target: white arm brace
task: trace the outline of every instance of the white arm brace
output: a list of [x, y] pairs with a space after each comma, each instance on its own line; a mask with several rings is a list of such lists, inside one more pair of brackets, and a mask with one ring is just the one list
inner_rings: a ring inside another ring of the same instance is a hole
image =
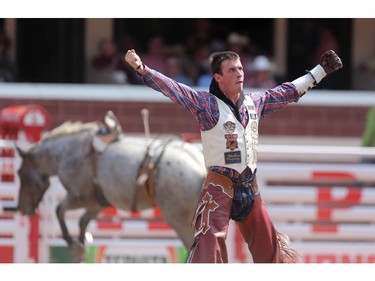
[[311, 70], [305, 75], [298, 78], [291, 82], [297, 87], [300, 97], [306, 93], [309, 90], [315, 86], [327, 75], [323, 68], [319, 63], [318, 65]]

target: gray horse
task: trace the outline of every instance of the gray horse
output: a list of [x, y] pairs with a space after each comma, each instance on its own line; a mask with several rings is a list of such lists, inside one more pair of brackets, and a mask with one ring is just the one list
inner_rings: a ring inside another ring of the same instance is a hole
[[[18, 208], [24, 215], [33, 215], [50, 184], [49, 180], [50, 176], [57, 176], [67, 192], [66, 197], [57, 205], [56, 213], [61, 229], [63, 239], [67, 242], [75, 262], [84, 260], [85, 230], [90, 221], [95, 218], [105, 207], [110, 206], [125, 210], [138, 211], [155, 206], [159, 207], [166, 222], [175, 230], [185, 247], [189, 248], [193, 239], [191, 224], [201, 187], [205, 178], [206, 174], [202, 152], [194, 145], [177, 138], [150, 138], [127, 136], [121, 134], [118, 140], [110, 144], [103, 152], [97, 153], [93, 152], [91, 143], [92, 137], [98, 129], [98, 123], [73, 123], [67, 122], [51, 131], [43, 140], [26, 151], [17, 148], [23, 161], [18, 172], [20, 179], [20, 187]], [[79, 221], [80, 233], [78, 239], [71, 236], [64, 220], [64, 213], [70, 209], [85, 208], [85, 212]], [[140, 190], [150, 182], [151, 176], [153, 184], [146, 192]]]

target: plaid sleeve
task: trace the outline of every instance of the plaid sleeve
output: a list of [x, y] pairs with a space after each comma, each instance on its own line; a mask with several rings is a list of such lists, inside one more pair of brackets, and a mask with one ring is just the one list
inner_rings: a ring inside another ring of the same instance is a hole
[[277, 110], [284, 108], [290, 103], [294, 102], [298, 102], [300, 97], [297, 88], [291, 83], [287, 82], [280, 85], [272, 89], [262, 92], [251, 93], [250, 95], [253, 99], [259, 115], [261, 119], [266, 115], [272, 113]]
[[197, 91], [186, 85], [175, 81], [166, 76], [161, 73], [149, 68], [146, 66], [142, 73], [144, 84], [161, 93], [173, 102], [195, 116], [202, 131], [210, 129], [216, 125], [219, 115], [218, 107], [215, 99], [210, 93], [202, 91]]

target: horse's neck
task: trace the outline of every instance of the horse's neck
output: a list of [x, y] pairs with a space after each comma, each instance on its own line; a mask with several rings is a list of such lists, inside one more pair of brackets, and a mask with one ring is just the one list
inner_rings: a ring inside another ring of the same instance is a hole
[[82, 140], [79, 136], [82, 134], [74, 134], [76, 135], [64, 136], [47, 140], [41, 143], [34, 149], [33, 154], [36, 158], [38, 162], [39, 169], [43, 171], [46, 174], [51, 175], [57, 175], [59, 167], [60, 162], [66, 157], [73, 156], [76, 154], [74, 150], [78, 152], [82, 144]]

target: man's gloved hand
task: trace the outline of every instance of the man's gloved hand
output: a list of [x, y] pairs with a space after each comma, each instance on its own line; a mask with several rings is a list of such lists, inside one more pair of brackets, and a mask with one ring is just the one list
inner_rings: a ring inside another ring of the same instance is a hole
[[340, 58], [333, 50], [328, 50], [330, 51], [327, 51], [322, 55], [320, 60], [320, 64], [323, 68], [327, 74], [329, 74], [343, 67], [343, 66], [342, 62]]

